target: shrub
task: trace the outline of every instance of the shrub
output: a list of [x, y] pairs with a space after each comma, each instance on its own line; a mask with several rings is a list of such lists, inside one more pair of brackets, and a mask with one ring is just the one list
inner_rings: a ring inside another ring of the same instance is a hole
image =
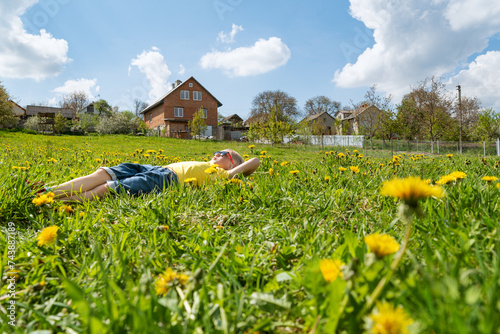
[[105, 134], [126, 134], [135, 133], [140, 127], [142, 120], [126, 112], [114, 112], [111, 116], [107, 117], [102, 117], [96, 127], [96, 130], [100, 135]]

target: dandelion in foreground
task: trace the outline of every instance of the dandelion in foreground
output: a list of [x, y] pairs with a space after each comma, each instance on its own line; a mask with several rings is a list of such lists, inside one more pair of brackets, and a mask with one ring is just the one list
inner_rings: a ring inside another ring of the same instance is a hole
[[294, 175], [299, 173], [299, 171], [297, 170], [293, 170], [289, 172], [290, 174]]
[[271, 167], [268, 172], [270, 174], [268, 175], [273, 175], [274, 173], [274, 171]]
[[36, 205], [36, 206], [40, 206], [45, 204], [49, 204], [53, 203], [54, 193], [50, 192], [45, 194], [40, 195], [33, 199], [32, 203]]
[[445, 194], [443, 189], [438, 186], [432, 186], [426, 183], [418, 177], [410, 177], [403, 179], [396, 178], [392, 180], [384, 182], [380, 192], [383, 195], [395, 197], [401, 199], [410, 207], [416, 207], [418, 204], [418, 200], [430, 197], [443, 197]]
[[484, 176], [481, 180], [489, 182], [497, 181], [498, 179], [497, 177], [493, 176]]
[[409, 333], [408, 326], [415, 322], [412, 320], [401, 306], [395, 307], [387, 302], [377, 302], [377, 305], [375, 309], [370, 315], [367, 321], [369, 329], [371, 327], [369, 333], [378, 334], [405, 334]]
[[352, 173], [355, 174], [359, 173], [360, 171], [360, 170], [358, 166], [351, 166], [349, 167]]
[[196, 183], [197, 183], [197, 179], [195, 178], [186, 178], [184, 181], [185, 184]]
[[38, 241], [38, 246], [43, 246], [50, 245], [54, 244], [57, 238], [57, 232], [59, 228], [58, 226], [51, 226], [42, 230], [38, 236], [36, 240]]
[[340, 167], [339, 166], [339, 171], [342, 172], [346, 171], [347, 169], [348, 168]]
[[335, 281], [335, 280], [338, 276], [342, 277], [341, 267], [343, 264], [340, 260], [326, 259], [324, 259], [319, 262], [320, 270], [326, 282], [330, 283], [331, 282]]
[[170, 267], [165, 270], [165, 272], [159, 275], [155, 283], [155, 289], [157, 295], [165, 296], [171, 286], [172, 286], [178, 281], [181, 285], [185, 285], [190, 276], [181, 273], [179, 274], [170, 268]]
[[213, 174], [217, 172], [217, 169], [215, 167], [211, 166], [203, 171], [205, 172], [203, 173], [209, 174]]
[[376, 256], [380, 258], [394, 253], [398, 251], [400, 247], [396, 240], [392, 236], [385, 234], [374, 233], [369, 235], [364, 238], [365, 243], [367, 244], [371, 252], [373, 252]]

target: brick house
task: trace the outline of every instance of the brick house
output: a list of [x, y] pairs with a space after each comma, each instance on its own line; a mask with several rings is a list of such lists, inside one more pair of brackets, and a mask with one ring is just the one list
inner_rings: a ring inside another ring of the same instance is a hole
[[212, 136], [212, 129], [217, 127], [218, 108], [223, 105], [192, 76], [184, 82], [177, 80], [175, 84], [172, 84], [172, 89], [159, 99], [140, 112], [143, 116], [144, 121], [150, 129], [156, 129], [164, 133], [166, 137], [185, 138], [190, 138], [190, 134], [188, 122], [193, 119], [195, 113], [201, 108], [203, 109], [205, 121], [208, 126], [207, 133]]

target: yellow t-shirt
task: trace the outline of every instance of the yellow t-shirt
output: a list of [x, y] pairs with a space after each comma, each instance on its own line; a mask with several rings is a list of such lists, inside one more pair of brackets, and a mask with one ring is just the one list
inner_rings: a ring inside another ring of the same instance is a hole
[[228, 178], [229, 172], [219, 167], [215, 167], [216, 171], [212, 174], [207, 173], [205, 172], [208, 168], [212, 166], [209, 162], [185, 161], [187, 162], [183, 162], [173, 163], [162, 167], [172, 169], [176, 173], [178, 180], [179, 184], [183, 185], [185, 180], [191, 178], [196, 178], [196, 184], [201, 185], [205, 183], [211, 179], [215, 177]]

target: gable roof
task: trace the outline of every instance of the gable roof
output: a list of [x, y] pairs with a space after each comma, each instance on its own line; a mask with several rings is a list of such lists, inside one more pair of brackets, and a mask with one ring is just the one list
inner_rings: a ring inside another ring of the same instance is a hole
[[354, 119], [367, 110], [373, 108], [378, 109], [376, 110], [381, 111], [376, 107], [377, 106], [365, 104], [367, 105], [362, 105], [362, 106], [354, 110], [340, 110], [336, 113], [335, 117], [336, 116], [340, 113], [348, 113], [351, 114], [347, 117], [342, 119], [343, 120], [349, 120]]
[[142, 114], [152, 109], [161, 104], [163, 104], [165, 98], [172, 93], [181, 87], [185, 85], [188, 81], [192, 79], [193, 80], [203, 88], [210, 96], [216, 100], [218, 107], [222, 107], [222, 103], [215, 98], [203, 85], [192, 76], [186, 80], [169, 91], [164, 95], [160, 98], [155, 101], [147, 107], [138, 114]]
[[237, 122], [243, 122], [243, 120], [239, 115], [235, 114], [232, 115], [224, 118], [223, 117], [222, 121], [228, 121], [235, 120]]
[[333, 119], [335, 119], [327, 112], [322, 112], [320, 113], [316, 113], [318, 114], [311, 115], [303, 119], [301, 122], [308, 122], [313, 121], [321, 117], [326, 114], [328, 116]]

